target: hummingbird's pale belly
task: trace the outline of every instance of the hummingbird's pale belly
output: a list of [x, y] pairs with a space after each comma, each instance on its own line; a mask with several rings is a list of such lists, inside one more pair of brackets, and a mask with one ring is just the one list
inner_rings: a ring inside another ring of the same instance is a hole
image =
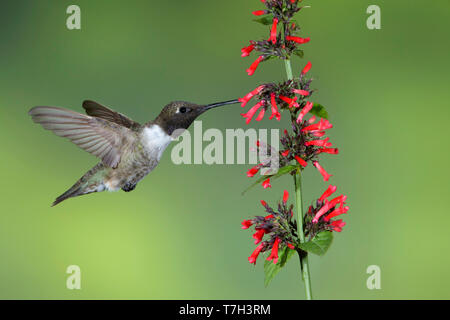
[[134, 186], [157, 166], [164, 151], [173, 139], [168, 135], [157, 125], [153, 125], [143, 129], [139, 137], [139, 142], [135, 145], [130, 147], [130, 151], [125, 153], [116, 169], [108, 168], [108, 170], [103, 181], [104, 188], [109, 191], [116, 191], [127, 186]]

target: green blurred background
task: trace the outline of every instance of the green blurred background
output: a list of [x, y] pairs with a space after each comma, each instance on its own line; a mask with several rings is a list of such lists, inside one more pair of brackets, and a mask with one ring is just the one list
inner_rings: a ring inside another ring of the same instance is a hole
[[[241, 96], [260, 83], [285, 78], [282, 61], [273, 60], [263, 64], [251, 78], [244, 71], [255, 57], [240, 58], [240, 49], [251, 39], [266, 37], [268, 28], [252, 22], [251, 11], [263, 8], [258, 0], [198, 1], [4, 1], [0, 13], [0, 130], [2, 135], [0, 241], [0, 298], [83, 299], [304, 299], [297, 258], [264, 289], [262, 259], [255, 268], [246, 261], [253, 248], [250, 231], [240, 230], [240, 220], [261, 213], [259, 200], [278, 201], [284, 188], [292, 191], [292, 182], [288, 177], [275, 181], [271, 191], [255, 188], [243, 197], [240, 192], [251, 182], [245, 175], [248, 165], [173, 165], [169, 146], [158, 168], [139, 184], [134, 192], [103, 193], [72, 199], [52, 209], [49, 204], [98, 161], [75, 146], [32, 123], [26, 112], [34, 105], [56, 105], [82, 112], [81, 103], [85, 98], [98, 101], [142, 122], [152, 119], [168, 101], [181, 99], [205, 104]], [[314, 100], [326, 106], [335, 125], [330, 139], [341, 149], [341, 155], [325, 157], [324, 167], [335, 176], [330, 181], [348, 196], [351, 211], [345, 217], [347, 224], [325, 257], [311, 257], [313, 291], [315, 298], [336, 299], [450, 298], [448, 211], [449, 163], [449, 54], [450, 3], [445, 0], [412, 3], [408, 1], [305, 0], [311, 7], [298, 16], [305, 36], [312, 36], [303, 62], [297, 58], [293, 61], [295, 73], [309, 60], [313, 62], [314, 87], [320, 89]], [[237, 105], [202, 115], [203, 129], [246, 127]], [[327, 187], [315, 170], [307, 168], [304, 181], [306, 204], [316, 197]], [[382, 30], [366, 29], [366, 9], [371, 3], [382, 6]], [[71, 3], [81, 6], [82, 29], [70, 31], [66, 29], [66, 9]], [[82, 290], [66, 290], [66, 267], [72, 264], [81, 266]], [[370, 265], [381, 266], [381, 290], [366, 289], [366, 268]], [[265, 120], [258, 127], [281, 128], [288, 124]]]

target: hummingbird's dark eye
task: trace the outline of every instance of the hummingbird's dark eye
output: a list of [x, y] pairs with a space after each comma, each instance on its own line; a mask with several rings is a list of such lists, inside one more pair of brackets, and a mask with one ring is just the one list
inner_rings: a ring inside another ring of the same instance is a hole
[[186, 107], [181, 107], [180, 109], [179, 107], [179, 112], [182, 113], [186, 113], [187, 110]]

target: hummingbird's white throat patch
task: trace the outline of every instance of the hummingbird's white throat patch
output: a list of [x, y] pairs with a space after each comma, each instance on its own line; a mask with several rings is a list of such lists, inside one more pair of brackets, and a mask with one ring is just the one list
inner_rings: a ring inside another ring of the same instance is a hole
[[152, 155], [156, 155], [158, 162], [161, 157], [163, 152], [167, 147], [170, 143], [173, 140], [171, 136], [166, 133], [159, 125], [154, 124], [149, 127], [144, 128], [142, 135], [142, 143], [147, 152]]

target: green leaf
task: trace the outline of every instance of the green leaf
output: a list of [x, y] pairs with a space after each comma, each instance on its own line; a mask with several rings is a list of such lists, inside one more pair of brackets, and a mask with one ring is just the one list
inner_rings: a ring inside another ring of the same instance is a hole
[[320, 256], [325, 254], [330, 246], [332, 242], [333, 238], [332, 232], [328, 231], [325, 231], [318, 233], [312, 240], [298, 245], [303, 250]]
[[301, 49], [297, 49], [293, 51], [293, 54], [297, 55], [298, 57], [303, 58], [304, 56], [304, 51]]
[[325, 109], [321, 104], [314, 103], [313, 107], [310, 112], [312, 114], [325, 119], [328, 119], [329, 116], [327, 111]]
[[272, 25], [273, 21], [273, 15], [266, 15], [259, 18], [253, 19], [253, 21], [260, 23], [264, 25]]
[[265, 180], [269, 178], [271, 179], [275, 179], [280, 177], [293, 171], [299, 167], [296, 165], [289, 165], [279, 169], [276, 174], [270, 175], [265, 175], [259, 178], [252, 184], [246, 189], [242, 192], [242, 196], [243, 195], [249, 190], [255, 186], [261, 183]]
[[273, 261], [269, 261], [265, 260], [264, 265], [265, 278], [264, 281], [265, 286], [267, 287], [270, 282], [281, 269], [285, 266], [287, 262], [292, 256], [296, 251], [285, 246], [284, 248], [280, 249], [278, 254], [279, 256], [278, 262], [274, 265]]

